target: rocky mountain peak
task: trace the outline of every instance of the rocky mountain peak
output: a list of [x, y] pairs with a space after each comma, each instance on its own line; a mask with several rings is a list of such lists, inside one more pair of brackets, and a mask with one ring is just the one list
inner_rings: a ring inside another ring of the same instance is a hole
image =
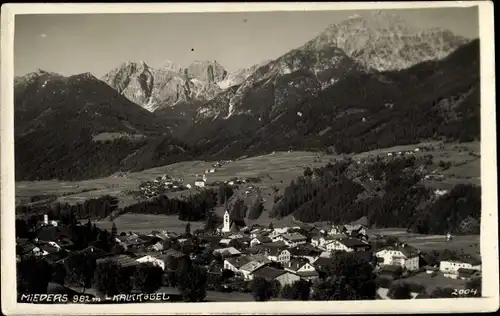
[[215, 60], [210, 61], [206, 60], [207, 61], [195, 61], [189, 65], [186, 69], [189, 76], [193, 78], [212, 83], [216, 83], [221, 81], [225, 79], [227, 75], [227, 72], [222, 65], [221, 65]]
[[337, 24], [331, 25], [316, 37], [304, 45], [304, 49], [311, 51], [319, 51], [331, 46], [336, 46], [343, 50], [347, 55], [366, 67], [380, 71], [404, 69], [421, 62], [445, 57], [460, 46], [466, 43], [467, 39], [454, 35], [451, 31], [435, 28], [426, 30], [417, 28], [403, 20], [394, 12], [383, 10], [379, 10], [352, 16]]

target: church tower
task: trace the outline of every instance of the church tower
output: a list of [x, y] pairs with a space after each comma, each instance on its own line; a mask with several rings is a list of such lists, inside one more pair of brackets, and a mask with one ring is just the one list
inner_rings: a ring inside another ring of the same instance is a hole
[[229, 213], [227, 209], [228, 208], [226, 208], [223, 219], [223, 227], [222, 232], [230, 232], [230, 218]]

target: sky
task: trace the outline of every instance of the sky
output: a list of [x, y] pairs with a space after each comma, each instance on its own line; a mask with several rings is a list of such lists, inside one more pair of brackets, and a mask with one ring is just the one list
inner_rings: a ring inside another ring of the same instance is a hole
[[[361, 11], [308, 11], [205, 13], [104, 14], [17, 15], [15, 19], [14, 51], [15, 75], [21, 75], [41, 69], [67, 75], [90, 72], [99, 77], [126, 61], [144, 61], [152, 67], [159, 67], [166, 61], [171, 61], [186, 67], [195, 60], [216, 60], [230, 72], [268, 60], [277, 58], [290, 50], [298, 47], [316, 36], [330, 25], [337, 23]], [[463, 8], [401, 9], [392, 10], [410, 25], [419, 28], [439, 27], [448, 29], [456, 34], [474, 38], [478, 38], [478, 9], [474, 8]]]

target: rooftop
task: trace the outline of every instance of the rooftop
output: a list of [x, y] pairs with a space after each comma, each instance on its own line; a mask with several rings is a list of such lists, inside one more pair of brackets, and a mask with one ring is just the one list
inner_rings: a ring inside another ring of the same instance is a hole
[[306, 264], [309, 262], [307, 260], [303, 260], [296, 258], [293, 259], [284, 265], [285, 268], [293, 271], [297, 271], [298, 270]]
[[314, 277], [319, 275], [317, 271], [313, 270], [314, 271], [305, 271], [297, 272], [296, 274], [302, 277]]
[[232, 255], [238, 255], [242, 253], [235, 248], [233, 247], [228, 247], [226, 248], [222, 248], [214, 250], [214, 253], [219, 252], [217, 253], [225, 254], [223, 253], [227, 252]]
[[239, 269], [240, 268], [246, 264], [252, 261], [252, 258], [247, 256], [241, 256], [237, 257], [234, 257], [226, 258], [225, 261], [228, 261], [230, 264]]
[[273, 280], [282, 275], [286, 273], [286, 271], [266, 266], [264, 266], [251, 273], [256, 277], [260, 277], [269, 280]]
[[408, 258], [412, 258], [418, 256], [420, 252], [418, 249], [412, 246], [408, 245], [396, 245], [394, 246], [388, 246], [378, 251], [382, 251], [384, 250], [393, 251], [399, 251], [403, 253], [403, 255], [407, 257]]
[[478, 259], [471, 256], [461, 255], [457, 255], [449, 257], [446, 259], [441, 261], [453, 262], [460, 263], [468, 263], [472, 265], [479, 265], [481, 264], [481, 260]]
[[460, 268], [457, 271], [459, 275], [466, 276], [471, 276], [477, 273], [479, 273], [480, 272], [474, 269]]
[[299, 233], [291, 233], [289, 234], [284, 234], [282, 237], [287, 240], [292, 241], [302, 241], [307, 239], [308, 238]]
[[360, 239], [354, 238], [343, 238], [345, 239], [340, 239], [339, 242], [350, 248], [359, 247], [365, 247], [370, 245], [365, 242], [361, 241]]
[[98, 264], [107, 260], [110, 260], [115, 262], [119, 265], [123, 267], [138, 265], [139, 263], [133, 258], [130, 256], [121, 254], [119, 255], [112, 256], [110, 257], [97, 259], [96, 261]]
[[256, 261], [251, 261], [247, 263], [240, 267], [240, 270], [249, 271], [247, 272], [252, 272], [261, 267], [264, 263]]

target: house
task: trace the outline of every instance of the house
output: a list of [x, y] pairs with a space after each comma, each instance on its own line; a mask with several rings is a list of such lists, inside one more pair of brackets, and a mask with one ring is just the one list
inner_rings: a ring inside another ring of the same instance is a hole
[[220, 240], [219, 243], [221, 245], [227, 246], [232, 240], [233, 239], [228, 238], [224, 238]]
[[381, 265], [395, 265], [400, 266], [408, 270], [413, 271], [419, 269], [419, 264], [420, 258], [418, 249], [410, 245], [402, 244], [403, 245], [390, 246], [383, 248], [376, 252], [375, 256], [379, 259]]
[[443, 273], [445, 277], [456, 278], [459, 276], [458, 271], [460, 269], [467, 269], [479, 271], [481, 270], [481, 261], [473, 257], [461, 255], [462, 256], [453, 256], [441, 261], [439, 266], [439, 270]]
[[271, 238], [270, 238], [266, 236], [256, 236], [258, 237], [254, 237], [250, 242], [250, 247], [261, 244], [268, 243], [272, 242]]
[[106, 252], [101, 249], [94, 246], [88, 246], [88, 247], [81, 250], [78, 252], [80, 253], [89, 255], [97, 259], [99, 258], [103, 258], [109, 256], [111, 256], [111, 254]]
[[187, 257], [188, 256], [184, 253], [180, 251], [173, 249], [169, 249], [163, 252], [163, 257], [166, 258], [169, 256], [173, 257], [179, 260], [180, 259]]
[[334, 235], [325, 236], [317, 237], [313, 237], [313, 239], [311, 239], [311, 244], [314, 246], [324, 249], [326, 249], [326, 245], [331, 242], [345, 238], [345, 235], [341, 234], [336, 234]]
[[273, 242], [282, 240], [281, 236], [287, 232], [288, 228], [276, 228], [268, 235], [270, 239], [271, 238]]
[[218, 253], [222, 255], [227, 258], [227, 257], [238, 256], [242, 253], [233, 247], [228, 247], [226, 248], [222, 248], [214, 250], [213, 253]]
[[342, 234], [342, 228], [338, 226], [335, 225], [334, 224], [328, 232], [328, 235], [333, 236], [337, 235]]
[[285, 270], [295, 274], [299, 276], [301, 278], [305, 280], [312, 280], [318, 278], [319, 275], [315, 268], [306, 260], [302, 259], [292, 259], [292, 260], [285, 264], [284, 267]]
[[269, 262], [266, 262], [258, 260], [253, 260], [245, 264], [239, 268], [240, 272], [242, 273], [245, 280], [252, 280], [254, 276], [252, 273], [261, 267], [267, 264]]
[[330, 258], [331, 258], [332, 254], [332, 252], [328, 251], [325, 251], [321, 252], [321, 253], [319, 257]]
[[206, 183], [203, 179], [199, 179], [195, 180], [194, 184], [195, 186], [200, 188], [204, 188]]
[[52, 264], [60, 263], [64, 263], [68, 257], [68, 252], [64, 250], [63, 250], [51, 253], [49, 253], [43, 257], [48, 262]]
[[53, 241], [57, 242], [61, 239], [66, 238], [70, 239], [72, 237], [73, 233], [70, 228], [66, 227], [56, 226], [43, 226], [36, 232], [36, 236], [38, 240], [45, 241]]
[[280, 282], [281, 286], [290, 285], [295, 282], [300, 280], [299, 276], [288, 271], [283, 270], [265, 266], [259, 268], [252, 272], [253, 278], [261, 278], [265, 279], [270, 282], [275, 281]]
[[324, 247], [327, 251], [344, 251], [348, 252], [357, 251], [365, 251], [371, 248], [370, 244], [359, 239], [355, 238], [344, 238], [342, 239], [329, 241]]
[[239, 239], [244, 238], [244, 235], [238, 232], [233, 234], [232, 234], [227, 237], [232, 240], [235, 239]]
[[158, 242], [155, 244], [151, 246], [151, 249], [154, 251], [162, 251], [164, 249], [163, 244], [163, 243], [159, 241], [160, 242]]
[[294, 247], [301, 244], [305, 244], [307, 240], [307, 237], [299, 233], [289, 233], [281, 235], [283, 242], [289, 247]]
[[367, 235], [367, 230], [365, 226], [358, 224], [354, 224], [356, 225], [344, 225], [342, 229], [342, 233], [347, 234], [345, 235], [353, 237], [357, 237], [360, 235]]
[[464, 268], [459, 268], [457, 271], [458, 277], [456, 278], [463, 280], [471, 280], [471, 279], [479, 277], [481, 274], [480, 270]]
[[290, 261], [291, 257], [290, 251], [286, 249], [274, 247], [270, 248], [264, 248], [264, 253], [267, 257], [269, 260], [277, 262], [284, 263]]
[[30, 256], [30, 255], [39, 257], [43, 255], [44, 255], [44, 253], [42, 249], [34, 244], [26, 240], [19, 241], [18, 239], [16, 247], [16, 255], [20, 256], [21, 257]]
[[239, 256], [237, 257], [230, 257], [225, 259], [224, 262], [224, 269], [230, 270], [236, 273], [241, 273], [240, 268], [246, 264], [252, 261], [252, 258], [248, 256]]
[[136, 259], [137, 262], [142, 263], [151, 263], [155, 266], [157, 266], [161, 268], [163, 270], [165, 270], [165, 264], [164, 260], [160, 259], [150, 255], [146, 255]]
[[312, 262], [318, 257], [319, 257], [322, 252], [321, 250], [308, 244], [302, 244], [304, 245], [299, 245], [290, 249], [289, 250], [292, 256], [295, 257], [302, 258], [308, 260], [308, 262]]

